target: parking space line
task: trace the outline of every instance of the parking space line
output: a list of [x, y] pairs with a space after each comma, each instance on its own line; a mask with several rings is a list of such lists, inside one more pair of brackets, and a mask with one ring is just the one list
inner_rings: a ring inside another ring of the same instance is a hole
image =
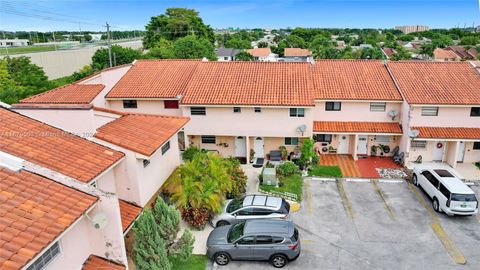
[[305, 189], [307, 197], [307, 213], [310, 217], [312, 215], [311, 200], [311, 196], [309, 188], [309, 180], [308, 176], [305, 180], [306, 182]]
[[351, 207], [351, 205], [345, 191], [343, 184], [343, 183], [340, 178], [338, 182], [337, 180], [337, 188], [339, 192], [345, 209], [351, 219], [354, 220], [354, 216], [353, 211]]
[[427, 210], [432, 219], [431, 229], [432, 229], [439, 239], [444, 247], [447, 251], [455, 263], [463, 265], [466, 264], [466, 259], [460, 249], [456, 245], [450, 238], [441, 225], [440, 220], [430, 205], [428, 205], [423, 196], [419, 193], [418, 189], [414, 187], [412, 183], [408, 183], [409, 190], [412, 190]]
[[384, 195], [383, 191], [380, 188], [375, 180], [372, 180], [371, 182], [374, 187], [374, 188], [376, 192], [379, 196], [383, 203], [385, 208], [386, 209], [389, 216], [393, 221], [397, 221], [396, 220], [395, 216], [392, 210], [386, 201]]

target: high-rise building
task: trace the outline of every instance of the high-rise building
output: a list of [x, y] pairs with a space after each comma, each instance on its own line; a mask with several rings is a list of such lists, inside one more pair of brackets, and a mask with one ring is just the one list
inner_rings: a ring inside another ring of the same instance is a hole
[[404, 34], [408, 34], [414, 32], [428, 31], [429, 30], [429, 26], [419, 25], [410, 25], [406, 26], [395, 26], [395, 30], [399, 30], [403, 32]]

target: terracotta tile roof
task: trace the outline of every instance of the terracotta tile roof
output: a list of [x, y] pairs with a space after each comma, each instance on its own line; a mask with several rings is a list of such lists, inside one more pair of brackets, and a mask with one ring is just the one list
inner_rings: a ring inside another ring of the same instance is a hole
[[128, 114], [106, 124], [98, 129], [94, 136], [97, 138], [144, 155], [150, 156], [168, 140], [172, 136], [180, 130], [190, 119], [186, 117], [164, 116], [159, 115], [137, 114]]
[[393, 56], [392, 55], [396, 53], [395, 49], [391, 48], [382, 48], [382, 49], [386, 56], [387, 55], [389, 57]]
[[98, 198], [63, 185], [51, 180], [24, 170], [16, 172], [0, 167], [0, 269], [20, 269], [31, 260], [77, 220], [87, 210], [96, 202]]
[[70, 104], [62, 103], [15, 103], [17, 104], [12, 104], [12, 108], [17, 109], [71, 109], [88, 110], [92, 108], [94, 106], [91, 104], [80, 104], [68, 103]]
[[140, 207], [128, 202], [119, 199], [120, 212], [123, 232], [125, 232], [127, 229], [135, 220], [142, 211], [143, 209]]
[[123, 112], [111, 109], [105, 108], [95, 106], [93, 107], [94, 111], [98, 111], [103, 112], [114, 114], [121, 115], [126, 115], [130, 113], [124, 112]]
[[400, 88], [408, 103], [413, 104], [444, 104], [467, 105], [480, 104], [480, 76], [470, 63], [466, 62], [424, 62], [404, 61], [402, 62], [390, 62], [388, 66]]
[[316, 64], [311, 66], [312, 78], [315, 91], [315, 99], [324, 100], [378, 100], [399, 101], [403, 99], [400, 94], [382, 61], [366, 60], [319, 60]]
[[124, 154], [93, 142], [87, 140], [33, 119], [27, 117], [0, 107], [0, 146], [0, 150], [58, 172], [83, 182], [89, 182], [97, 176], [122, 158]]
[[182, 100], [182, 104], [239, 105], [289, 106], [313, 106], [313, 92], [309, 75], [309, 63], [253, 62], [205, 62], [199, 65], [188, 86], [186, 94]]
[[186, 87], [190, 79], [198, 64], [203, 62], [196, 60], [141, 60], [136, 62], [120, 80], [115, 85], [106, 96], [106, 98], [173, 98], [184, 93]]
[[253, 48], [255, 49], [251, 49], [247, 50], [248, 53], [255, 57], [266, 57], [270, 55], [271, 53], [271, 52], [270, 48]]
[[453, 139], [471, 139], [476, 140], [476, 139], [480, 140], [480, 128], [474, 128], [452, 127], [411, 127], [411, 130], [418, 130], [420, 133], [418, 138]]
[[401, 134], [402, 130], [398, 122], [354, 122], [320, 121], [314, 121], [313, 132], [333, 132], [337, 133], [341, 132], [348, 133], [376, 133]]
[[459, 56], [454, 52], [450, 50], [446, 50], [441, 48], [436, 48], [433, 53], [434, 55], [434, 59], [437, 60], [459, 60], [462, 58]]
[[93, 101], [94, 98], [106, 87], [102, 84], [69, 84], [30, 97], [20, 100], [21, 103], [48, 103], [53, 104], [57, 103], [64, 104], [87, 104]]
[[306, 57], [311, 55], [311, 53], [310, 51], [306, 49], [296, 48], [285, 48], [284, 51], [284, 56], [287, 57]]
[[123, 270], [127, 268], [123, 265], [119, 264], [106, 259], [95, 255], [90, 255], [83, 265], [82, 270]]

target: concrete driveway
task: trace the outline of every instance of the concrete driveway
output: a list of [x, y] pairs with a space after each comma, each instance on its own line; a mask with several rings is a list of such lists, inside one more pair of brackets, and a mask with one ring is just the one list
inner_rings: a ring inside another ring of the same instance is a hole
[[[421, 190], [403, 181], [364, 181], [360, 182], [344, 180], [337, 182], [328, 182], [309, 180], [305, 183], [305, 197], [300, 211], [293, 214], [293, 218], [299, 229], [302, 242], [302, 254], [299, 259], [287, 265], [284, 269], [436, 269], [480, 269], [480, 218], [476, 216], [468, 217], [449, 217], [443, 214], [437, 214], [432, 210], [430, 201]], [[232, 262], [228, 265], [216, 269], [249, 269], [274, 269], [268, 262]], [[473, 187], [479, 198], [480, 196], [480, 187]]]

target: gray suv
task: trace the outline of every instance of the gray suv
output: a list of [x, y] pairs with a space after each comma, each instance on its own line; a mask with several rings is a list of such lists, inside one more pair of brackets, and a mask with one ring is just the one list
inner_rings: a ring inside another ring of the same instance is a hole
[[285, 266], [288, 262], [296, 259], [300, 254], [301, 246], [298, 231], [292, 221], [278, 220], [250, 220], [240, 222], [234, 225], [221, 226], [214, 229], [210, 234], [207, 241], [207, 256], [212, 259], [219, 265], [226, 265], [232, 260], [270, 261], [274, 267], [279, 268]]

